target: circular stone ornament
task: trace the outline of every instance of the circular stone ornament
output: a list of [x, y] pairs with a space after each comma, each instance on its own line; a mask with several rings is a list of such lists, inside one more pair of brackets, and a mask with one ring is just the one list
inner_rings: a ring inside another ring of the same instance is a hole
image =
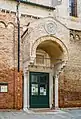
[[48, 34], [55, 34], [56, 32], [57, 26], [55, 22], [50, 20], [46, 22], [45, 25], [45, 29]]

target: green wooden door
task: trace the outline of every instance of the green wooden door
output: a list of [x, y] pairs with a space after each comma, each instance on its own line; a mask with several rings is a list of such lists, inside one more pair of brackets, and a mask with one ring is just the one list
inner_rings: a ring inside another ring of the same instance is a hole
[[34, 72], [30, 72], [30, 107], [33, 108], [48, 108], [49, 106], [49, 74], [47, 73]]

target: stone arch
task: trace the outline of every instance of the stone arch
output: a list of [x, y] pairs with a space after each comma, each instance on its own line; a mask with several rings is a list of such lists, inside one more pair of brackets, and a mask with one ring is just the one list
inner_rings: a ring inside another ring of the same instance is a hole
[[[30, 63], [34, 63], [34, 62], [36, 58], [36, 51], [38, 46], [39, 48], [40, 44], [47, 42], [48, 40], [50, 44], [51, 42], [56, 43], [54, 44], [58, 45], [59, 51], [58, 56], [61, 56], [60, 54], [64, 55], [62, 56], [64, 57], [61, 57], [61, 60], [59, 57], [59, 61], [61, 62], [57, 62], [57, 60], [54, 65], [54, 60], [52, 61], [51, 59], [53, 67], [55, 67], [56, 70], [54, 75], [59, 75], [63, 70], [66, 65], [68, 60], [68, 55], [69, 57], [67, 47], [65, 45], [61, 40], [53, 36], [44, 36], [40, 38], [35, 41], [32, 46], [31, 51]], [[56, 48], [55, 50], [57, 50]], [[53, 59], [53, 56], [52, 57]]]
[[4, 21], [0, 21], [0, 26], [1, 28], [5, 28], [7, 26], [5, 22]]
[[31, 51], [31, 57], [36, 57], [36, 50], [39, 44], [40, 44], [44, 41], [49, 40], [57, 43], [57, 45], [58, 43], [61, 49], [62, 50], [63, 50], [65, 56], [65, 60], [68, 61], [68, 52], [67, 48], [63, 42], [59, 39], [53, 36], [44, 36], [40, 38], [35, 41], [32, 46]]

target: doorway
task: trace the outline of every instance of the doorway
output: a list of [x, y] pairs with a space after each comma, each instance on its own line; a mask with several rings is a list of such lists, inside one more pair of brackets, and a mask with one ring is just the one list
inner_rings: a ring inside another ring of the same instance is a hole
[[29, 86], [30, 86], [29, 90], [30, 98], [29, 100], [30, 104], [30, 108], [49, 108], [49, 73], [35, 72], [30, 72], [30, 82]]

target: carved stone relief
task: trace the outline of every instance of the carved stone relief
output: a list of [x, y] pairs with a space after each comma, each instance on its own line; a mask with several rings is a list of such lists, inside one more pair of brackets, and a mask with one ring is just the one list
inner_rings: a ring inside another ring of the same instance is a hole
[[51, 20], [48, 20], [45, 24], [45, 29], [48, 34], [55, 34], [56, 32], [57, 27], [56, 23]]
[[74, 30], [70, 30], [70, 41], [77, 41], [81, 40], [81, 38], [80, 33]]

